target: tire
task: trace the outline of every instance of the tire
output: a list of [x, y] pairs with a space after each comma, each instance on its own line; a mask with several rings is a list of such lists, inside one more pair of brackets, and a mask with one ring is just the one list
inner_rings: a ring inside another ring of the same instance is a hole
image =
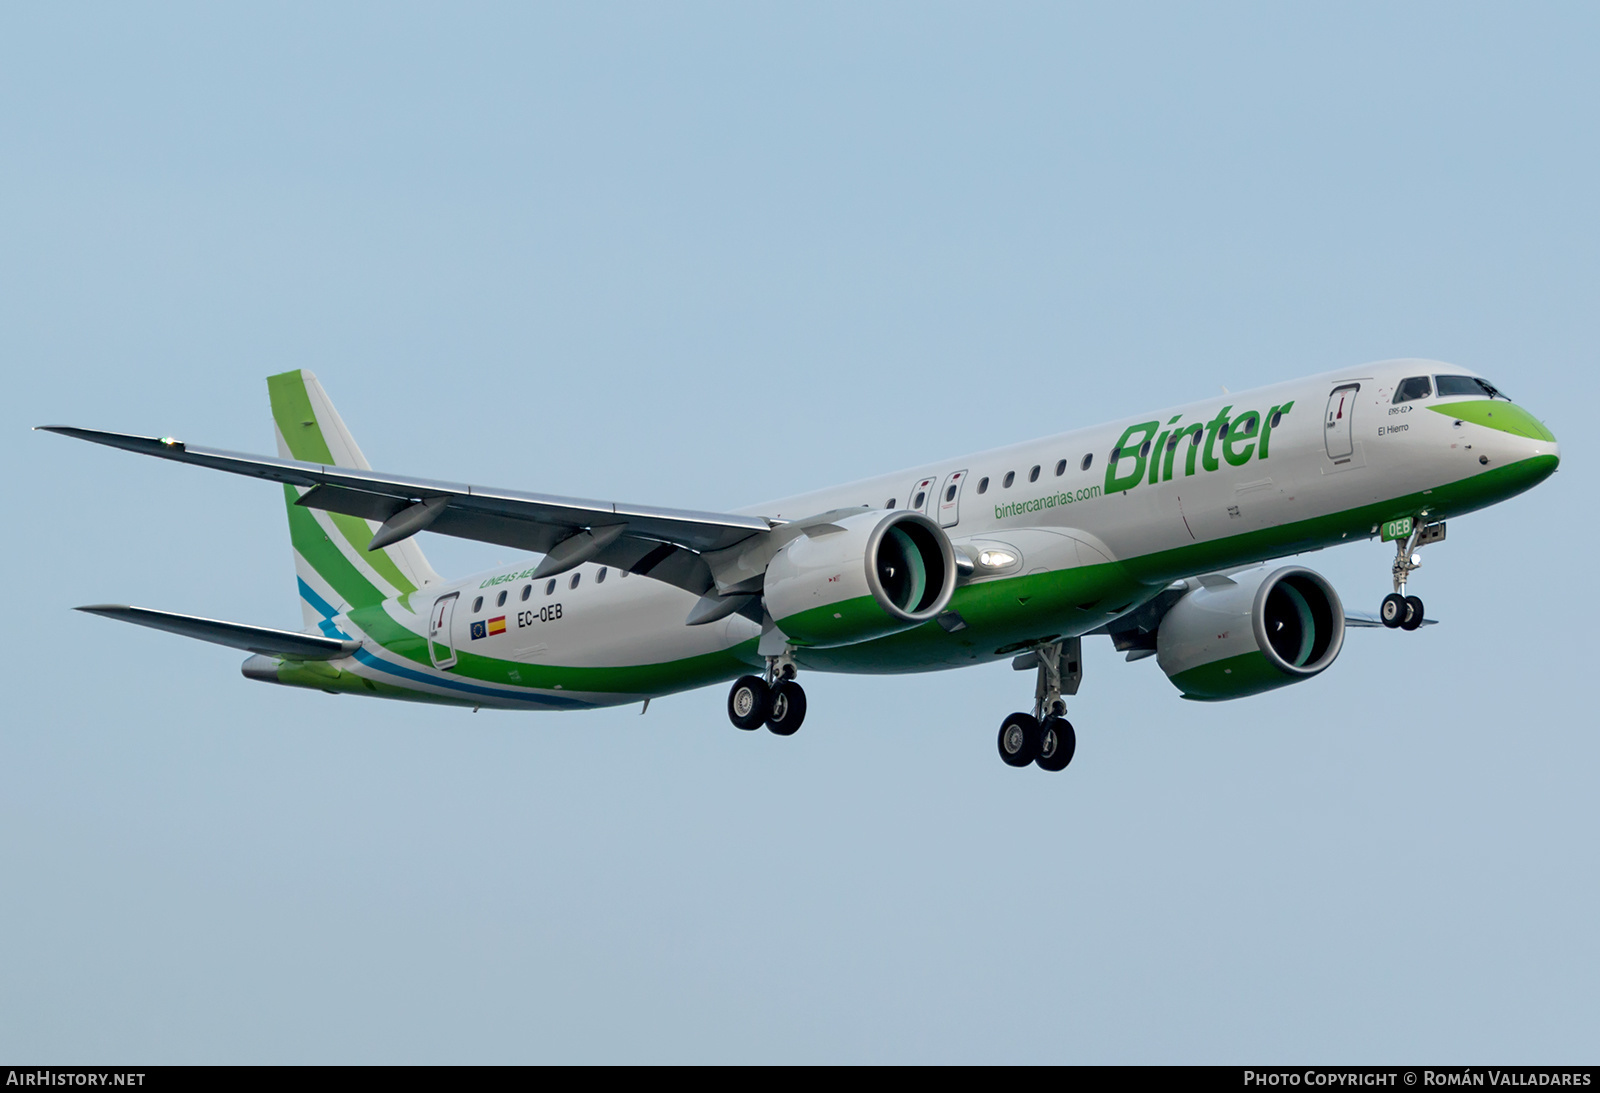
[[759, 728], [766, 720], [771, 704], [771, 691], [763, 678], [757, 676], [747, 675], [736, 680], [729, 694], [727, 706], [730, 721], [739, 729], [749, 731]]
[[1384, 626], [1393, 629], [1402, 626], [1407, 612], [1406, 599], [1397, 593], [1391, 593], [1383, 598], [1380, 610], [1380, 618]]
[[1015, 713], [1006, 718], [1001, 725], [997, 740], [998, 751], [1003, 761], [1014, 767], [1024, 767], [1033, 762], [1039, 753], [1040, 730], [1039, 723], [1031, 714]]
[[1042, 769], [1055, 772], [1065, 769], [1071, 762], [1075, 753], [1076, 742], [1075, 731], [1071, 723], [1063, 717], [1053, 716], [1045, 719], [1040, 730], [1040, 750], [1035, 762]]
[[798, 683], [792, 680], [785, 680], [772, 689], [770, 705], [765, 723], [770, 731], [779, 736], [792, 736], [800, 727], [806, 715], [806, 700], [804, 691]]
[[1407, 596], [1405, 600], [1405, 617], [1400, 624], [1402, 628], [1408, 631], [1414, 631], [1422, 625], [1424, 618], [1425, 610], [1422, 599], [1415, 596]]

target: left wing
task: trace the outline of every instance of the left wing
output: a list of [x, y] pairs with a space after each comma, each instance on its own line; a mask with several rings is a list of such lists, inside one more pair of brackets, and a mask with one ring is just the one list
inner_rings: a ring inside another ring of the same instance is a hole
[[569, 498], [388, 475], [376, 472], [191, 446], [169, 437], [157, 438], [61, 426], [40, 426], [43, 430], [138, 453], [306, 488], [297, 504], [377, 521], [382, 524], [368, 549], [382, 548], [424, 530], [545, 554], [535, 576], [551, 576], [591, 560], [657, 579], [704, 596], [715, 584], [701, 553], [724, 549], [781, 524], [765, 518], [660, 508]]

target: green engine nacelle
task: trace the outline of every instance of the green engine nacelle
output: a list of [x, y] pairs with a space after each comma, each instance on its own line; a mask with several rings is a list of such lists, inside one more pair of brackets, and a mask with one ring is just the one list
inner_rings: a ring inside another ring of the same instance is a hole
[[955, 554], [948, 538], [936, 523], [918, 511], [871, 510], [808, 529], [783, 547], [768, 564], [763, 584], [764, 606], [782, 632], [796, 645], [829, 647], [853, 644], [906, 630], [933, 619], [948, 606], [956, 584]]
[[1331, 666], [1340, 651], [1344, 635], [1344, 611], [1336, 592], [1323, 576], [1303, 567], [1287, 567], [1265, 574], [1236, 575], [1232, 584], [1197, 587], [1177, 602], [1162, 619], [1157, 630], [1157, 662], [1187, 699], [1210, 701], [1244, 697], [1305, 680]]

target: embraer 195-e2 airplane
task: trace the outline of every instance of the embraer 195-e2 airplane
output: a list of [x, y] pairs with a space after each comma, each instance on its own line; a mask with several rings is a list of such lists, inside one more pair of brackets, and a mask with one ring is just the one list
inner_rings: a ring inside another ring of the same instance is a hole
[[[1064, 704], [1081, 682], [1080, 638], [1103, 633], [1131, 660], [1151, 656], [1187, 699], [1236, 699], [1311, 678], [1334, 663], [1349, 624], [1414, 630], [1424, 622], [1422, 601], [1405, 590], [1422, 546], [1445, 539], [1445, 520], [1520, 494], [1556, 471], [1560, 450], [1550, 430], [1480, 377], [1435, 361], [1401, 360], [1371, 364], [950, 460], [723, 514], [575, 499], [374, 473], [312, 373], [294, 370], [268, 379], [280, 459], [193, 446], [180, 441], [53, 426], [50, 432], [283, 484], [305, 626], [299, 633], [126, 606], [90, 606], [82, 610], [250, 651], [241, 671], [249, 679], [344, 693], [503, 709], [566, 710], [639, 702], [737, 677], [727, 702], [735, 726], [793, 734], [807, 711], [798, 670], [904, 674], [1006, 659], [1036, 673], [1032, 711], [1003, 719], [997, 745], [1006, 764], [1064, 769], [1077, 743]], [[1377, 535], [1396, 544], [1392, 587], [1376, 615], [1346, 611], [1330, 582], [1308, 568], [1259, 562]], [[452, 581], [437, 576], [412, 536], [424, 530], [541, 553], [542, 559]]]

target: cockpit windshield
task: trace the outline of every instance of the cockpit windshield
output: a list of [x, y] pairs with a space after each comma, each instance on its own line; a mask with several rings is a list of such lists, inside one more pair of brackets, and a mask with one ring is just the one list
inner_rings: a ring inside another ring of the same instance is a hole
[[1438, 394], [1442, 397], [1480, 397], [1485, 396], [1510, 401], [1509, 398], [1488, 382], [1477, 377], [1440, 375], [1436, 377]]
[[1432, 397], [1432, 388], [1429, 376], [1418, 376], [1404, 379], [1398, 384], [1392, 402], [1397, 404], [1418, 399]]

